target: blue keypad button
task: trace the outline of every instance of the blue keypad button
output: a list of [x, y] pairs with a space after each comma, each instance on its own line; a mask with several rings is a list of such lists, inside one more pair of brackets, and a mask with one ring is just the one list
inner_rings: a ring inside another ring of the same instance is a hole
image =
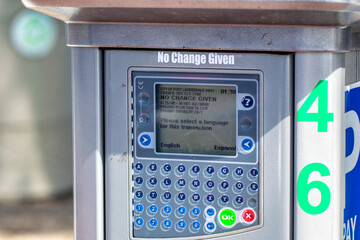
[[169, 219], [167, 219], [163, 221], [163, 227], [167, 229], [171, 228], [172, 224], [172, 221]]
[[191, 200], [192, 198], [192, 201], [196, 203], [197, 202], [200, 200], [200, 195], [196, 193], [197, 194], [193, 194]]
[[235, 199], [235, 203], [238, 205], [240, 205], [244, 202], [244, 198], [241, 196], [237, 196]]
[[171, 170], [171, 165], [169, 164], [165, 164], [163, 167], [163, 169], [165, 173], [169, 173]]
[[198, 231], [200, 229], [201, 225], [199, 221], [194, 221], [191, 225], [191, 230], [194, 231]]
[[145, 126], [149, 125], [150, 121], [150, 117], [149, 114], [145, 113], [143, 113], [139, 115], [138, 118], [138, 122], [140, 126]]
[[151, 139], [150, 135], [146, 134], [141, 134], [138, 139], [139, 143], [142, 147], [148, 147], [151, 143], [152, 139]]
[[186, 183], [185, 179], [181, 179], [183, 178], [179, 179], [177, 183], [178, 187], [183, 188], [186, 184]]
[[186, 213], [186, 208], [184, 206], [180, 206], [177, 210], [177, 214], [181, 216], [185, 215]]
[[180, 220], [177, 224], [177, 229], [181, 231], [185, 229], [187, 224], [186, 225], [186, 221], [182, 220]]
[[254, 168], [250, 170], [249, 173], [250, 178], [256, 178], [258, 175], [259, 174], [258, 169]]
[[149, 214], [152, 215], [156, 214], [158, 210], [158, 207], [154, 204], [150, 206], [149, 207]]
[[206, 197], [207, 202], [210, 203], [214, 202], [215, 197], [214, 196], [213, 194], [208, 194]]
[[143, 178], [141, 177], [137, 177], [135, 178], [135, 182], [137, 185], [141, 185], [143, 182]]
[[155, 186], [157, 183], [157, 179], [154, 177], [153, 177], [149, 179], [149, 183], [151, 186]]
[[172, 195], [171, 194], [170, 192], [165, 192], [163, 195], [164, 199], [166, 200], [170, 200]]
[[155, 200], [157, 197], [157, 192], [153, 191], [152, 191], [149, 193], [149, 197], [151, 200]]
[[140, 163], [136, 163], [135, 165], [135, 169], [137, 172], [141, 172], [143, 168], [143, 165]]
[[145, 207], [141, 204], [137, 204], [135, 207], [135, 213], [141, 214], [143, 212], [144, 208]]
[[246, 95], [242, 97], [241, 102], [242, 106], [247, 109], [251, 109], [249, 108], [253, 107], [254, 103], [254, 101], [253, 97], [249, 95]]
[[198, 165], [194, 165], [191, 170], [193, 174], [198, 174], [200, 171], [200, 167]]
[[220, 184], [220, 188], [223, 192], [224, 191], [228, 189], [230, 185], [228, 181], [222, 181]]
[[206, 173], [209, 175], [213, 175], [215, 171], [214, 167], [212, 166], [208, 166], [206, 169]]
[[205, 210], [205, 218], [208, 219], [213, 219], [215, 217], [216, 211], [214, 207], [209, 206], [209, 208], [208, 206]]
[[229, 173], [229, 168], [227, 167], [222, 167], [220, 170], [220, 174], [223, 176], [227, 176]]
[[149, 220], [149, 227], [154, 229], [155, 228], [156, 228], [158, 224], [158, 220], [154, 218], [153, 218]]
[[143, 218], [139, 217], [137, 219], [136, 217], [135, 223], [135, 227], [139, 227], [143, 226], [144, 222]]
[[171, 206], [167, 205], [163, 207], [163, 212], [166, 216], [167, 215], [171, 214], [172, 210]]
[[192, 216], [197, 217], [200, 215], [201, 211], [199, 207], [196, 207], [192, 208], [191, 212]]
[[177, 168], [177, 172], [181, 174], [183, 174], [185, 172], [186, 168], [183, 164], [180, 164]]
[[165, 178], [163, 181], [163, 187], [166, 188], [170, 187], [172, 182], [170, 178]]
[[220, 201], [225, 204], [229, 202], [230, 198], [229, 200], [229, 196], [225, 195], [223, 195], [220, 197]]
[[149, 172], [151, 173], [155, 173], [157, 170], [157, 165], [154, 163], [153, 163], [149, 165]]
[[235, 187], [235, 188], [237, 191], [241, 191], [243, 189], [244, 185], [243, 183], [239, 181], [240, 182], [236, 182]]
[[210, 180], [208, 182], [207, 180], [206, 187], [210, 189], [214, 188], [215, 184], [214, 181]]
[[179, 193], [177, 197], [179, 201], [184, 201], [186, 197], [185, 193], [181, 192], [182, 193]]
[[242, 140], [241, 145], [242, 149], [247, 152], [249, 152], [253, 149], [254, 145], [254, 144], [253, 140], [249, 138], [246, 138]]
[[255, 192], [258, 190], [258, 184], [256, 183], [251, 183], [250, 185], [250, 189]]
[[215, 223], [213, 222], [206, 222], [205, 225], [205, 231], [209, 233], [211, 233], [215, 231], [216, 227]]
[[238, 179], [243, 176], [244, 172], [243, 168], [239, 167], [235, 169], [234, 172], [234, 176], [237, 180]]
[[135, 192], [135, 196], [137, 199], [141, 199], [143, 196], [143, 192], [141, 191], [137, 191]]
[[192, 187], [197, 188], [200, 186], [200, 181], [197, 179], [196, 179], [192, 181]]

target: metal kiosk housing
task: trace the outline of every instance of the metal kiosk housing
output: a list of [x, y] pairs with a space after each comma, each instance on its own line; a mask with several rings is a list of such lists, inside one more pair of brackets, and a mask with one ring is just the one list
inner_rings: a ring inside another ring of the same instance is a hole
[[[260, 223], [258, 227], [234, 234], [216, 235], [222, 239], [273, 240], [340, 239], [342, 235], [343, 190], [344, 122], [344, 84], [359, 81], [360, 15], [360, 3], [354, 0], [262, 1], [237, 0], [233, 1], [170, 1], [144, 1], [108, 0], [104, 1], [22, 0], [26, 6], [67, 22], [67, 43], [72, 49], [73, 75], [73, 124], [75, 203], [75, 238], [79, 240], [132, 239], [130, 215], [132, 161], [131, 130], [131, 93], [129, 83], [129, 68], [133, 67], [195, 72], [200, 71], [220, 72], [245, 71], [260, 71], [263, 75], [263, 85], [260, 90], [261, 101], [260, 136], [261, 140], [260, 190], [261, 202], [259, 206]], [[233, 55], [235, 60], [234, 64], [188, 64], [174, 61], [161, 62], [158, 57], [160, 53], [171, 54], [175, 52], [201, 54], [215, 53]], [[308, 192], [309, 204], [307, 209], [298, 199], [303, 199], [297, 186], [304, 171], [320, 165], [328, 169], [329, 175], [316, 168], [308, 181], [321, 180], [327, 185], [332, 199], [323, 199], [321, 194]], [[320, 84], [322, 89], [326, 89], [326, 95], [318, 94], [318, 102], [305, 113], [316, 113], [320, 106], [320, 99], [327, 95], [326, 110], [331, 116], [320, 128], [320, 122], [300, 119], [298, 114], [307, 98]], [[328, 200], [327, 208], [321, 212], [311, 212], [313, 208]]]

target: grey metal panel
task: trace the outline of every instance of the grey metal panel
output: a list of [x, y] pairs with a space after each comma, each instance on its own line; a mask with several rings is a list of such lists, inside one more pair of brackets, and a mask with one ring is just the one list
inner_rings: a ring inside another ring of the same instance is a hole
[[71, 46], [77, 46], [139, 48], [166, 48], [179, 49], [236, 50], [271, 51], [344, 51], [349, 49], [350, 32], [348, 28], [332, 27], [321, 28], [289, 27], [277, 27], [235, 26], [168, 25], [107, 24], [68, 24], [68, 38], [67, 43]]
[[75, 214], [75, 240], [100, 240], [104, 239], [104, 205], [103, 200], [104, 192], [103, 188], [104, 184], [103, 177], [104, 168], [103, 155], [103, 122], [102, 79], [102, 60], [101, 53], [98, 49], [76, 48], [72, 48], [73, 70], [73, 132], [74, 154], [74, 180]]
[[[264, 200], [263, 215], [264, 223], [263, 228], [237, 235], [231, 235], [220, 238], [224, 240], [246, 239], [251, 240], [265, 239], [274, 240], [287, 240], [292, 239], [292, 175], [292, 92], [292, 55], [248, 54], [236, 54], [236, 66], [220, 66], [224, 70], [237, 70], [241, 69], [252, 70], [261, 70], [264, 74], [264, 124], [263, 129], [264, 155], [263, 178]], [[130, 197], [126, 192], [131, 191], [128, 173], [131, 169], [128, 150], [129, 140], [128, 124], [129, 114], [127, 107], [129, 97], [126, 91], [128, 86], [127, 77], [129, 66], [146, 67], [185, 67], [180, 64], [157, 64], [157, 51], [132, 51], [110, 50], [105, 52], [105, 63], [106, 69], [105, 90], [106, 148], [106, 184], [107, 188], [106, 195], [106, 236], [108, 240], [119, 239], [129, 239], [129, 215]], [[219, 69], [219, 66], [205, 65], [201, 67]], [[187, 66], [191, 68], [200, 68], [197, 66]]]
[[360, 3], [355, 0], [310, 0], [304, 1], [300, 0], [250, 1], [252, 0], [220, 1], [214, 1], [210, 0], [200, 1], [193, 0], [185, 1], [164, 0], [160, 1], [152, 0], [147, 1], [111, 0], [102, 1], [94, 0], [71, 1], [61, 0], [22, 0], [27, 7], [34, 9], [58, 18], [67, 22], [141, 22], [164, 23], [213, 23], [220, 24], [224, 23], [229, 24], [264, 24], [309, 25], [348, 25], [360, 19], [359, 9]]

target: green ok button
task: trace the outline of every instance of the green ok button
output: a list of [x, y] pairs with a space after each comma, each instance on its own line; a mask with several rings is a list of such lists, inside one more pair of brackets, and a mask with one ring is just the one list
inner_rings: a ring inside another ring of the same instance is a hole
[[236, 220], [236, 215], [233, 210], [229, 209], [225, 209], [221, 211], [219, 217], [222, 224], [226, 227], [230, 227], [235, 224]]

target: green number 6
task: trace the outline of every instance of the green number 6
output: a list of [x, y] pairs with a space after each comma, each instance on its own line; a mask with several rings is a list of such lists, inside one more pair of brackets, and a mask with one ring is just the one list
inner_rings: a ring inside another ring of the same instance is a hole
[[[328, 168], [324, 164], [318, 163], [311, 163], [303, 168], [299, 175], [297, 185], [297, 194], [298, 202], [300, 206], [303, 211], [309, 214], [314, 215], [320, 214], [327, 210], [330, 204], [331, 200], [331, 193], [329, 187], [325, 183], [320, 181], [316, 181], [308, 182], [310, 174], [313, 172], [318, 172], [322, 176], [330, 176], [330, 172]], [[320, 191], [321, 195], [321, 199], [319, 205], [315, 206], [311, 205], [309, 202], [308, 196], [311, 189], [316, 189]]]

